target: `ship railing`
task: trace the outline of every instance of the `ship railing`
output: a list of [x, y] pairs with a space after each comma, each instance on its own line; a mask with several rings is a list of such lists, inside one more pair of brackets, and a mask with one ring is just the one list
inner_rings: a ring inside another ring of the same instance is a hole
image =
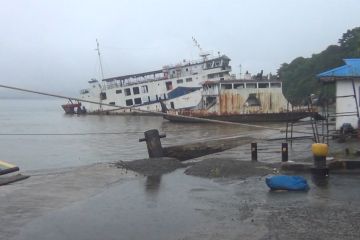
[[[190, 65], [202, 64], [204, 63], [204, 59], [196, 59], [198, 60], [185, 61], [177, 64], [167, 65], [162, 68], [164, 69], [168, 69], [184, 67]], [[209, 61], [219, 58], [219, 56], [211, 56], [206, 60]], [[230, 69], [231, 71], [231, 66]], [[221, 55], [220, 57], [222, 57]]]
[[130, 80], [124, 83], [125, 84], [111, 82], [107, 83], [107, 89], [109, 89], [123, 87], [134, 85], [140, 84], [144, 83], [153, 82], [159, 81], [167, 79], [168, 78], [163, 77], [159, 77], [159, 78], [152, 79], [136, 80]]

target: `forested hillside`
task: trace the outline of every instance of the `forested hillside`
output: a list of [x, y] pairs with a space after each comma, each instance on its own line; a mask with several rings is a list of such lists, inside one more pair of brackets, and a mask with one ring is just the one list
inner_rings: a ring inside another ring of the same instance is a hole
[[338, 43], [338, 45], [330, 45], [325, 50], [318, 54], [314, 54], [309, 58], [299, 57], [293, 60], [290, 64], [286, 63], [282, 64], [278, 71], [279, 78], [283, 80], [283, 88], [285, 96], [290, 102], [298, 104], [304, 102], [307, 96], [312, 93], [321, 94], [320, 89], [320, 85], [316, 78], [316, 74], [344, 64], [343, 59], [346, 58], [360, 58], [360, 26], [344, 33]]

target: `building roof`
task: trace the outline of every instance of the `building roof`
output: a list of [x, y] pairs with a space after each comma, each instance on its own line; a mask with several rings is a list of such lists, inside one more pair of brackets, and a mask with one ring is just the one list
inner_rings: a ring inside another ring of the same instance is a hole
[[323, 81], [331, 81], [344, 79], [353, 78], [360, 78], [360, 58], [355, 58], [357, 59], [344, 59], [345, 65], [326, 71], [317, 75], [317, 79], [318, 78]]

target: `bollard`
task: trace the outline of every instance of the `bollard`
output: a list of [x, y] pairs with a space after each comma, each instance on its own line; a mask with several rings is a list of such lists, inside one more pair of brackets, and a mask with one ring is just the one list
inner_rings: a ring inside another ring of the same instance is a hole
[[346, 156], [350, 155], [350, 151], [349, 148], [345, 148], [345, 154]]
[[282, 162], [287, 162], [288, 160], [288, 143], [282, 143]]
[[252, 143], [251, 144], [251, 160], [253, 161], [257, 161], [257, 144], [258, 143], [254, 142]]
[[326, 157], [328, 153], [328, 145], [326, 144], [319, 143], [315, 143], [313, 144], [312, 145], [312, 151], [314, 159], [314, 167], [312, 168], [312, 172], [317, 175], [324, 176], [328, 176], [328, 169], [326, 165]]
[[149, 157], [150, 158], [159, 157], [163, 157], [163, 150], [161, 144], [160, 138], [163, 138], [167, 136], [164, 134], [159, 135], [159, 131], [157, 129], [153, 129], [145, 132], [144, 131], [145, 138], [143, 138], [139, 139], [139, 142], [146, 141]]

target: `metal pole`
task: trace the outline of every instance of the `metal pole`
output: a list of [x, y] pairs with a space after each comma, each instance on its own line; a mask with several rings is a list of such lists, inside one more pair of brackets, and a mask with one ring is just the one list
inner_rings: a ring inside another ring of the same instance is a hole
[[251, 144], [251, 160], [253, 161], [257, 161], [257, 144], [258, 143], [254, 142], [252, 143]]
[[352, 84], [354, 95], [356, 107], [357, 115], [358, 119], [360, 119], [359, 110], [359, 105], [357, 99], [356, 91], [355, 86], [354, 80], [352, 77]]
[[288, 160], [288, 143], [282, 143], [282, 162], [287, 162]]

